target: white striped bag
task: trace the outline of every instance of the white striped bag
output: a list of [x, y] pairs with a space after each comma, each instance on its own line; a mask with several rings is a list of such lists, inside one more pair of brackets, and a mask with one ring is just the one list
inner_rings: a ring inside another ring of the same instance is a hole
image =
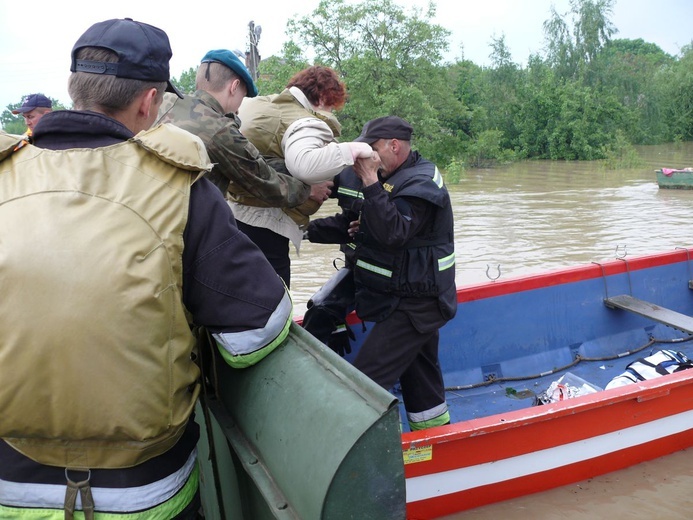
[[693, 364], [685, 354], [671, 350], [660, 350], [650, 356], [638, 359], [627, 366], [625, 372], [614, 378], [606, 385], [605, 389], [618, 387], [666, 375], [686, 369], [693, 368]]

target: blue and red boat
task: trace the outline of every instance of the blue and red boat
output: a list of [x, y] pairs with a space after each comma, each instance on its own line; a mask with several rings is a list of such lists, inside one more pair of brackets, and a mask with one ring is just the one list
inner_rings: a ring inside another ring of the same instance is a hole
[[[579, 481], [673, 453], [693, 445], [693, 370], [685, 370], [601, 391], [631, 363], [666, 348], [693, 358], [693, 266], [690, 250], [682, 248], [659, 254], [620, 259], [458, 288], [458, 315], [441, 330], [440, 351], [452, 421], [449, 425], [411, 433], [399, 418], [396, 388], [386, 393], [360, 377], [349, 363], [370, 329], [353, 315], [348, 318], [357, 338], [351, 355], [343, 360], [297, 326], [288, 345], [272, 355], [277, 365], [243, 373], [244, 382], [223, 388], [219, 394], [242, 442], [227, 434], [230, 458], [248, 456], [269, 468], [263, 477], [253, 477], [244, 464], [236, 464], [235, 472], [255, 490], [252, 496], [271, 496], [262, 490], [262, 478], [273, 482], [272, 503], [282, 503], [286, 518], [433, 519], [461, 511]], [[547, 391], [566, 375], [586, 382], [598, 391], [550, 400]], [[243, 411], [238, 397], [260, 392], [267, 414], [262, 421], [256, 417], [260, 410]], [[310, 387], [324, 376], [350, 381], [348, 393], [331, 381]], [[331, 470], [317, 476], [315, 466], [324, 462], [331, 464]], [[280, 445], [266, 438], [271, 427]], [[303, 488], [322, 488], [313, 496]], [[259, 514], [248, 518], [284, 518]], [[311, 391], [291, 396], [305, 386]], [[302, 358], [293, 366], [289, 359]]]

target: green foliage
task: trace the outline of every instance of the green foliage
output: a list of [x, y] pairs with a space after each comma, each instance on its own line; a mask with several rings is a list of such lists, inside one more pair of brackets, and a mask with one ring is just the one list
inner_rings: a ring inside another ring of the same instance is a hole
[[614, 98], [605, 93], [596, 92], [592, 89], [574, 84], [566, 84], [559, 94], [559, 118], [553, 132], [549, 137], [549, 157], [555, 159], [569, 159], [592, 160], [602, 158], [604, 146], [609, 146], [614, 138], [614, 133], [618, 126], [622, 108]]
[[171, 82], [182, 92], [185, 94], [191, 94], [195, 92], [197, 66], [196, 68], [191, 67], [186, 71], [182, 72], [179, 78], [171, 78]]
[[[616, 0], [570, 0], [570, 11], [564, 15], [557, 13], [554, 6], [551, 7], [551, 18], [544, 23], [544, 31], [547, 42], [548, 55], [547, 60], [555, 69], [559, 77], [566, 79], [570, 78], [575, 79], [580, 78], [590, 83], [593, 79], [593, 64], [604, 46], [617, 31], [610, 19], [613, 12], [613, 6]], [[569, 15], [570, 19], [566, 20]]]
[[443, 175], [445, 183], [449, 185], [458, 184], [465, 173], [465, 166], [463, 161], [458, 158], [453, 158], [443, 171]]
[[287, 25], [287, 33], [313, 50], [316, 61], [336, 69], [345, 74], [342, 63], [345, 59], [371, 54], [375, 60], [382, 63], [391, 62], [394, 67], [407, 69], [407, 65], [424, 58], [433, 63], [440, 63], [443, 53], [447, 49], [450, 32], [438, 25], [431, 24], [430, 20], [435, 16], [435, 5], [430, 2], [425, 13], [419, 8], [414, 8], [410, 15], [390, 0], [365, 0], [358, 4], [347, 4], [342, 0], [322, 0], [316, 10], [309, 16], [290, 20]]
[[19, 135], [23, 134], [27, 129], [23, 119], [21, 117], [17, 118], [16, 116], [11, 120], [6, 120], [6, 116], [7, 114], [11, 115], [11, 112], [7, 111], [3, 111], [2, 117], [3, 121], [2, 126], [3, 131], [7, 133]]
[[289, 21], [287, 32], [298, 49], [300, 42], [314, 52], [316, 62], [335, 68], [342, 76], [347, 86], [350, 101], [338, 115], [343, 127], [343, 140], [354, 139], [368, 120], [385, 115], [397, 115], [409, 121], [415, 128], [414, 145], [423, 155], [436, 162], [447, 163], [459, 149], [466, 136], [463, 127], [468, 124], [468, 111], [451, 86], [452, 77], [442, 62], [442, 57], [448, 46], [449, 31], [430, 22], [435, 13], [435, 5], [431, 2], [424, 13], [419, 7], [407, 12], [390, 0], [366, 0], [357, 4], [347, 4], [342, 0], [323, 0], [311, 15]]
[[311, 64], [302, 56], [300, 48], [291, 42], [284, 43], [282, 56], [278, 57], [274, 56], [262, 61], [259, 67], [260, 77], [257, 82], [257, 84], [260, 95], [266, 95], [278, 93], [285, 89], [287, 84], [294, 74], [308, 67]]
[[478, 137], [480, 131], [502, 129], [502, 140], [499, 145], [503, 148], [511, 148], [519, 132], [517, 125], [517, 114], [522, 102], [519, 96], [519, 90], [521, 86], [522, 71], [519, 66], [510, 60], [510, 53], [506, 45], [504, 36], [492, 40], [490, 57], [495, 67], [483, 71], [480, 79], [483, 85], [481, 97], [485, 118], [483, 126], [476, 131], [473, 137]]
[[683, 48], [681, 58], [676, 62], [661, 69], [656, 76], [655, 80], [658, 88], [660, 117], [666, 124], [665, 141], [671, 142], [679, 140], [687, 141], [693, 139], [693, 42]]
[[488, 168], [500, 163], [512, 162], [516, 158], [514, 153], [510, 150], [502, 148], [501, 144], [503, 140], [503, 132], [499, 130], [487, 130], [480, 133], [477, 139], [466, 146], [463, 156], [465, 164], [471, 167], [480, 168]]
[[661, 117], [662, 96], [660, 87], [656, 84], [658, 72], [672, 65], [675, 60], [660, 49], [657, 45], [639, 40], [612, 40], [604, 48], [595, 62], [595, 74], [598, 79], [599, 89], [613, 94], [623, 107], [624, 111], [621, 128], [628, 140], [636, 144], [656, 144], [667, 131], [666, 123]]
[[[349, 102], [338, 115], [343, 125], [343, 140], [354, 139], [366, 121], [384, 115], [398, 115], [410, 121], [415, 128], [414, 145], [423, 155], [440, 164], [486, 167], [503, 162], [525, 158], [595, 160], [624, 161], [625, 143], [658, 143], [665, 139], [692, 139], [691, 66], [687, 52], [677, 61], [653, 44], [638, 40], [611, 40], [617, 30], [611, 20], [615, 0], [571, 0], [569, 11], [561, 14], [552, 8], [550, 18], [544, 23], [547, 55], [530, 55], [526, 69], [513, 62], [503, 34], [490, 43], [491, 68], [483, 68], [463, 59], [451, 64], [441, 63], [449, 32], [431, 22], [436, 6], [430, 2], [425, 11], [416, 8], [408, 13], [391, 0], [368, 0], [347, 4], [345, 0], [323, 0], [311, 15], [289, 21], [287, 31], [291, 38], [291, 54], [285, 52], [282, 63], [295, 62], [295, 56], [314, 55], [316, 62], [336, 68], [348, 86]], [[675, 83], [661, 79], [665, 75], [677, 78]]]
[[602, 162], [603, 167], [608, 170], [639, 168], [644, 167], [646, 164], [632, 144], [628, 140], [620, 129], [616, 134], [614, 142], [604, 148], [603, 154], [605, 158]]

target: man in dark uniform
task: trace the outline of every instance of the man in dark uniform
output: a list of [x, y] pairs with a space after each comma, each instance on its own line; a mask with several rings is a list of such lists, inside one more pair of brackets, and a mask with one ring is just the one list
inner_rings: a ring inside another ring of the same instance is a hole
[[400, 117], [389, 116], [371, 120], [357, 140], [370, 144], [378, 156], [357, 161], [353, 168], [363, 183], [363, 202], [360, 219], [351, 223], [349, 233], [357, 243], [354, 276], [356, 288], [356, 313], [362, 320], [376, 322], [354, 361], [355, 366], [383, 387], [389, 389], [399, 379], [410, 428], [415, 430], [448, 424], [450, 420], [441, 370], [438, 361], [438, 330], [455, 315], [457, 304], [455, 278], [454, 224], [449, 195], [438, 168], [411, 149], [412, 126]]
[[409, 425], [414, 430], [447, 424], [450, 420], [438, 355], [439, 329], [456, 314], [454, 227], [450, 198], [437, 167], [412, 150], [410, 142], [413, 130], [410, 124], [399, 117], [389, 116], [369, 121], [357, 140], [371, 145], [377, 156], [356, 161], [354, 170], [363, 183], [360, 219], [350, 222], [348, 233], [356, 243], [354, 275], [356, 294], [356, 312], [361, 320], [375, 322], [353, 364], [383, 387], [390, 390], [399, 379]]

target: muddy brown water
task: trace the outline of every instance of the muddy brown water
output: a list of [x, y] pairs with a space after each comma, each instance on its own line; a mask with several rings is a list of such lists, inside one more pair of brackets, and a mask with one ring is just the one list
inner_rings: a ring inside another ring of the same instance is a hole
[[[659, 190], [654, 170], [664, 167], [677, 168], [693, 166], [693, 142], [670, 145], [638, 147], [638, 151], [646, 163], [642, 168], [605, 171], [598, 163], [541, 161], [526, 162], [491, 170], [467, 170], [458, 184], [448, 186], [455, 213], [456, 281], [459, 286], [487, 282], [491, 277], [503, 279], [571, 266], [672, 250], [680, 247], [693, 248], [693, 190]], [[693, 448], [666, 457], [575, 484], [450, 516], [445, 520], [488, 519], [511, 515], [516, 518], [549, 519], [693, 519]], [[333, 262], [341, 266], [339, 250], [334, 246], [303, 242], [299, 255], [292, 251], [292, 294], [297, 315], [304, 314], [306, 301], [334, 271]], [[333, 201], [328, 201], [318, 213], [317, 217], [330, 215], [339, 210]]]

